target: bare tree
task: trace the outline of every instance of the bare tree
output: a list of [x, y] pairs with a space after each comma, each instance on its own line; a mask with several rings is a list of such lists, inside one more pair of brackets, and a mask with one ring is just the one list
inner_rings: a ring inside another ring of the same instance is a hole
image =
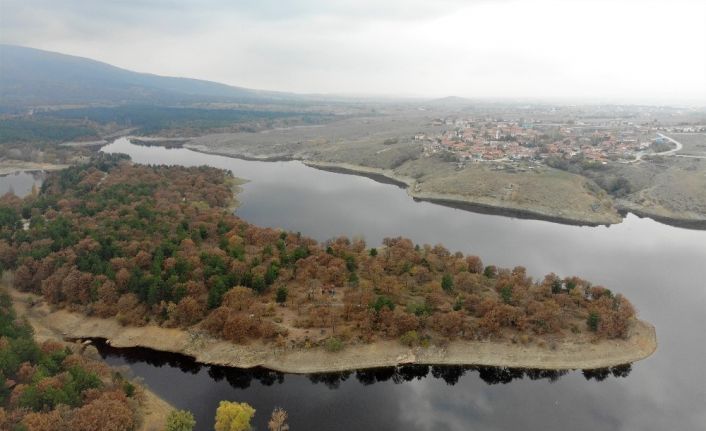
[[277, 406], [273, 411], [270, 419], [268, 423], [268, 429], [271, 431], [288, 431], [290, 426], [286, 423], [288, 416], [287, 412], [283, 409]]

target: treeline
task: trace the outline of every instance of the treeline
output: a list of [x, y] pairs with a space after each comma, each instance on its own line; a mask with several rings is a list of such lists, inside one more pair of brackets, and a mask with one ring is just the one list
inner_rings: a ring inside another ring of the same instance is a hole
[[318, 112], [248, 108], [232, 109], [216, 109], [160, 106], [156, 105], [126, 105], [111, 107], [86, 107], [38, 112], [31, 115], [17, 115], [0, 118], [0, 158], [7, 158], [39, 162], [64, 163], [73, 156], [90, 154], [88, 150], [75, 147], [63, 147], [58, 144], [70, 141], [85, 141], [96, 140], [122, 129], [130, 129], [131, 133], [147, 135], [161, 133], [169, 135], [192, 136], [212, 132], [254, 132], [270, 128], [307, 124], [321, 124], [332, 119], [332, 115]]
[[69, 122], [50, 118], [46, 118], [26, 117], [28, 118], [8, 118], [0, 119], [0, 145], [11, 143], [50, 142], [57, 142], [68, 141], [78, 139], [97, 138], [95, 129], [85, 125], [74, 122]]
[[134, 429], [138, 423], [138, 405], [136, 387], [101, 362], [89, 360], [54, 342], [35, 343], [31, 327], [17, 318], [8, 295], [0, 291], [0, 429], [34, 431], [59, 430], [88, 431], [102, 430], [127, 431]]
[[256, 339], [275, 342], [282, 346], [323, 346], [334, 352], [351, 343], [395, 338], [410, 346], [454, 340], [508, 339], [520, 343], [532, 342], [535, 336], [574, 337], [583, 333], [591, 337], [611, 338], [626, 337], [636, 312], [624, 297], [576, 277], [560, 278], [552, 273], [534, 282], [522, 266], [509, 270], [484, 265], [479, 257], [453, 253], [440, 245], [416, 245], [404, 238], [387, 238], [380, 249], [368, 248], [362, 240], [340, 237], [321, 244], [297, 233], [258, 227], [239, 219], [226, 209], [232, 204], [231, 175], [219, 169], [132, 165], [121, 157], [103, 155], [88, 165], [72, 168], [50, 175], [39, 194], [22, 199], [4, 196], [0, 213], [0, 266], [14, 270], [15, 287], [43, 295], [50, 303], [95, 316], [116, 318], [125, 325], [155, 324], [172, 327], [196, 326], [218, 337], [240, 343]]
[[5, 158], [29, 161], [42, 162], [65, 163], [73, 154], [81, 152], [77, 150], [59, 146], [59, 143], [76, 140], [85, 140], [98, 139], [100, 131], [95, 125], [76, 120], [72, 121], [34, 116], [26, 117], [0, 118], [0, 158]]
[[254, 130], [255, 123], [261, 123], [270, 126], [275, 122], [287, 119], [308, 124], [316, 124], [325, 120], [325, 116], [319, 113], [268, 110], [256, 109], [216, 109], [160, 106], [152, 105], [127, 105], [112, 107], [95, 107], [77, 108], [54, 111], [38, 114], [56, 119], [73, 120], [87, 120], [101, 124], [115, 124], [121, 127], [133, 127], [137, 129], [135, 133], [146, 134], [151, 134], [170, 129], [191, 129], [195, 132], [232, 127], [239, 124]]

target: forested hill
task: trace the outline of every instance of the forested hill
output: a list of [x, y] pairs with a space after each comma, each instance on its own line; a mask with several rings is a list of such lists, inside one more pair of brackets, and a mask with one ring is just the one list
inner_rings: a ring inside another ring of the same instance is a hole
[[0, 107], [23, 107], [41, 105], [63, 105], [101, 103], [123, 104], [128, 103], [148, 103], [152, 104], [209, 101], [233, 101], [249, 103], [280, 101], [295, 98], [294, 94], [263, 91], [231, 86], [214, 82], [188, 78], [168, 77], [130, 71], [90, 59], [19, 46], [0, 45]]
[[208, 167], [148, 166], [132, 164], [123, 157], [103, 155], [91, 163], [51, 174], [39, 192], [22, 200], [7, 194], [0, 203], [0, 265], [14, 271], [15, 288], [43, 295], [48, 302], [90, 315], [117, 319], [125, 325], [156, 324], [171, 327], [196, 327], [218, 337], [240, 343], [257, 340], [307, 347], [319, 344], [335, 351], [345, 345], [393, 338], [411, 346], [459, 339], [472, 340], [506, 339], [529, 344], [534, 337], [584, 339], [626, 337], [636, 314], [627, 299], [575, 277], [561, 279], [552, 273], [535, 283], [521, 266], [510, 270], [483, 265], [478, 257], [449, 252], [444, 246], [416, 245], [405, 238], [388, 238], [380, 249], [368, 248], [363, 241], [340, 237], [321, 244], [300, 234], [252, 225], [231, 214], [233, 177], [229, 172]]

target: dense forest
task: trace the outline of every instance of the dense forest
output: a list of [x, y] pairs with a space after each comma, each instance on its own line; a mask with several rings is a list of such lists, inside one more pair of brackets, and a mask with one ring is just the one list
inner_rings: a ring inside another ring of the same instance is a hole
[[255, 131], [264, 127], [268, 128], [289, 123], [298, 124], [317, 124], [325, 121], [328, 117], [320, 113], [300, 111], [284, 111], [249, 108], [235, 109], [217, 109], [161, 106], [151, 105], [127, 105], [110, 107], [90, 107], [66, 109], [39, 113], [38, 116], [69, 121], [83, 120], [101, 124], [114, 124], [120, 127], [136, 128], [135, 133], [146, 135], [174, 129], [182, 131], [188, 131], [195, 134], [222, 129], [233, 131]]
[[70, 122], [49, 118], [40, 118], [27, 117], [23, 118], [8, 118], [0, 119], [0, 144], [20, 143], [25, 144], [37, 142], [44, 143], [50, 142], [55, 143], [80, 139], [94, 139], [98, 138], [96, 130], [78, 121]]
[[522, 343], [567, 337], [610, 338], [626, 337], [636, 312], [626, 298], [576, 277], [561, 278], [552, 273], [534, 282], [523, 267], [504, 269], [484, 265], [479, 257], [453, 253], [441, 245], [417, 245], [405, 238], [388, 238], [380, 248], [369, 248], [363, 240], [342, 237], [319, 243], [298, 233], [254, 226], [232, 214], [234, 178], [230, 172], [208, 167], [148, 166], [132, 164], [125, 156], [100, 155], [87, 165], [76, 166], [51, 174], [39, 192], [22, 199], [7, 194], [0, 204], [0, 263], [5, 270], [13, 270], [15, 288], [43, 295], [48, 302], [93, 316], [117, 318], [124, 325], [156, 324], [171, 327], [192, 327], [237, 343], [260, 341], [300, 347], [322, 346], [334, 352], [348, 345], [392, 338], [410, 346], [438, 344], [457, 339], [477, 340], [504, 339]]
[[139, 420], [139, 392], [135, 386], [102, 362], [90, 360], [64, 347], [59, 343], [48, 341], [39, 345], [34, 341], [31, 327], [17, 318], [12, 307], [10, 298], [6, 293], [0, 292], [0, 430], [49, 431], [54, 430], [93, 431], [97, 429], [112, 431], [128, 431], [134, 429]]
[[79, 149], [62, 146], [61, 143], [74, 140], [81, 141], [98, 139], [103, 130], [98, 125], [79, 120], [68, 121], [46, 117], [24, 116], [26, 117], [16, 117], [0, 118], [0, 159], [9, 159], [53, 163], [66, 163], [77, 155], [81, 155], [88, 152]]
[[213, 109], [198, 107], [172, 107], [152, 105], [126, 105], [107, 107], [88, 107], [41, 111], [35, 113], [0, 117], [0, 158], [38, 162], [57, 163], [67, 163], [79, 156], [91, 155], [91, 149], [61, 145], [70, 141], [95, 141], [121, 130], [141, 135], [192, 136], [218, 132], [254, 132], [266, 129], [296, 125], [320, 124], [331, 120], [333, 115], [309, 111], [305, 108], [279, 110], [249, 107], [222, 109]]

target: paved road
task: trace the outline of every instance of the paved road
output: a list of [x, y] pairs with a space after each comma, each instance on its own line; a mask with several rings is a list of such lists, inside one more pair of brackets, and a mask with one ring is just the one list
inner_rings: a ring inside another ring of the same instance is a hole
[[673, 155], [677, 157], [693, 158], [702, 159], [706, 159], [706, 156], [695, 155], [679, 154], [675, 154], [683, 148], [683, 146], [681, 143], [670, 137], [660, 133], [657, 134], [665, 139], [666, 139], [675, 144], [678, 148], [659, 153], [656, 153], [656, 155]]
[[680, 157], [689, 158], [706, 159], [706, 156], [696, 155], [677, 154], [676, 154], [673, 156]]
[[640, 152], [636, 154], [636, 159], [622, 163], [635, 163], [641, 161], [642, 157], [647, 155], [652, 156], [658, 155], [659, 156], [672, 156], [681, 157], [698, 158], [702, 158], [706, 159], [706, 156], [675, 154], [679, 151], [683, 149], [683, 145], [681, 143], [670, 137], [661, 133], [657, 133], [660, 137], [669, 141], [675, 144], [677, 148], [657, 153], [644, 153]]
[[670, 155], [675, 154], [679, 151], [683, 149], [683, 145], [679, 142], [670, 137], [660, 133], [657, 134], [664, 139], [668, 140], [676, 145], [677, 148], [675, 149], [670, 150], [658, 153], [655, 153], [655, 155]]

